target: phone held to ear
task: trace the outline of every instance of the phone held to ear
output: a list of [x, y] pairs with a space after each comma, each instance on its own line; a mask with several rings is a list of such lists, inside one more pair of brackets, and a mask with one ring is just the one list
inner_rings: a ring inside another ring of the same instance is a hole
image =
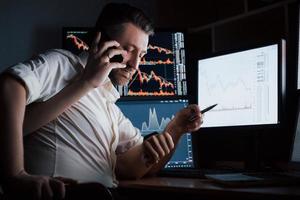
[[[121, 54], [117, 54], [119, 55], [116, 55], [111, 58], [110, 57], [110, 62], [115, 62], [122, 63], [123, 61], [123, 56]], [[112, 39], [104, 32], [106, 31], [101, 31], [101, 36], [100, 43], [107, 41], [109, 41]], [[117, 48], [115, 47], [110, 47], [113, 48]]]

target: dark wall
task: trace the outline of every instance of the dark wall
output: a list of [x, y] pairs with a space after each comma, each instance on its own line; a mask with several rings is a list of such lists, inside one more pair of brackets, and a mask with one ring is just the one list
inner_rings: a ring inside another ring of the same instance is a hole
[[297, 30], [298, 6], [297, 1], [251, 0], [227, 0], [221, 1], [213, 0], [204, 2], [198, 1], [186, 2], [183, 7], [182, 1], [176, 0], [174, 1], [165, 1], [158, 5], [158, 10], [160, 16], [159, 26], [168, 27], [186, 28], [189, 34], [187, 38], [189, 59], [188, 66], [190, 81], [190, 92], [194, 94], [196, 91], [196, 83], [194, 74], [196, 74], [196, 60], [200, 58], [214, 53], [259, 45], [268, 42], [278, 41], [281, 39], [286, 39], [287, 57], [287, 85], [286, 106], [284, 112], [284, 117], [281, 121], [281, 127], [274, 129], [228, 131], [221, 130], [206, 131], [200, 130], [199, 133], [195, 134], [197, 151], [201, 167], [211, 167], [219, 161], [227, 160], [234, 161], [241, 161], [244, 165], [254, 166], [256, 161], [261, 161], [266, 163], [270, 163], [276, 160], [288, 160], [295, 126], [296, 108], [296, 101], [297, 43]]
[[[62, 27], [67, 26], [93, 26], [103, 6], [108, 2], [113, 2], [108, 0], [90, 0], [86, 1], [80, 0], [45, 0], [41, 1], [37, 0], [0, 0], [0, 71], [0, 72], [9, 66], [29, 58], [34, 54], [36, 54], [50, 48], [61, 48]], [[114, 2], [126, 2], [144, 9], [150, 16], [153, 16], [155, 1], [123, 0], [115, 0]]]
[[[218, 21], [207, 27], [199, 31], [195, 28], [190, 30], [190, 36], [189, 43], [192, 59], [196, 59], [212, 53], [225, 51], [263, 44], [267, 42], [276, 41], [282, 39], [286, 39], [287, 59], [286, 67], [287, 74], [286, 78], [287, 82], [285, 107], [280, 128], [273, 129], [269, 129], [232, 132], [221, 131], [217, 133], [209, 132], [205, 132], [202, 136], [200, 131], [197, 137], [200, 157], [203, 165], [207, 165], [209, 162], [213, 165], [215, 161], [222, 160], [239, 160], [244, 162], [244, 164], [250, 167], [257, 167], [257, 161], [269, 164], [277, 160], [288, 160], [295, 126], [296, 106], [296, 79], [297, 65], [296, 67], [297, 51], [296, 47], [297, 41], [297, 20], [298, 4], [293, 2], [286, 4], [276, 3], [266, 6], [262, 4], [263, 7], [256, 7], [252, 4], [254, 8], [236, 16], [228, 20]], [[199, 48], [202, 50], [197, 50], [202, 44], [204, 48]], [[190, 73], [195, 75], [193, 68]], [[199, 38], [199, 43], [197, 43], [195, 38]], [[191, 68], [195, 67], [194, 64]]]

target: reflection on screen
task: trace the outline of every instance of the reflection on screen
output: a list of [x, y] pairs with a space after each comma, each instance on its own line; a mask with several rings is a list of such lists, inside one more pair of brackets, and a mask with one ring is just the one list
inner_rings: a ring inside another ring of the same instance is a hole
[[278, 44], [268, 46], [210, 58], [204, 59], [198, 61], [198, 104], [203, 108], [216, 103], [218, 104], [215, 108], [205, 114], [204, 122], [202, 127], [213, 127], [232, 126], [249, 125], [272, 124], [278, 123]]

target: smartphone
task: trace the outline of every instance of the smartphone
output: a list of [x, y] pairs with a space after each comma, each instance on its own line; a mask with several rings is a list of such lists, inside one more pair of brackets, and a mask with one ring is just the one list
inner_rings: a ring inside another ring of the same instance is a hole
[[[110, 57], [110, 62], [115, 62], [122, 63], [123, 61], [123, 56], [121, 54], [117, 54], [119, 55], [116, 55], [111, 58]], [[99, 31], [101, 32], [101, 36], [100, 43], [107, 41], [113, 40], [106, 34], [106, 32], [104, 31]], [[113, 48], [117, 48], [115, 47], [110, 47]]]

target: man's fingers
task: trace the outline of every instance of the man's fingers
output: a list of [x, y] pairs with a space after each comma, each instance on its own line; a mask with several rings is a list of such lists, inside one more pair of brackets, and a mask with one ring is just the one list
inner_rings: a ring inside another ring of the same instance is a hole
[[111, 66], [112, 69], [119, 68], [126, 68], [126, 64], [118, 63], [112, 63]]
[[116, 48], [120, 46], [120, 45], [117, 41], [113, 40], [111, 41], [107, 41], [102, 44], [100, 44], [100, 47], [98, 45], [99, 50], [96, 55], [96, 57], [100, 57], [107, 51], [108, 51], [109, 48]]
[[150, 156], [150, 160], [157, 161], [158, 161], [159, 157], [159, 155], [154, 149], [151, 144], [147, 141], [144, 142], [144, 143], [146, 150], [148, 156]]
[[110, 60], [110, 59], [117, 55], [120, 55], [124, 58], [128, 57], [127, 56], [127, 51], [121, 49], [111, 48], [108, 50], [107, 50], [106, 54], [106, 58], [105, 56], [103, 57], [107, 60], [104, 61], [109, 62]]
[[53, 198], [53, 192], [49, 184], [49, 180], [44, 180], [41, 187], [42, 187], [41, 189], [42, 193], [41, 198], [46, 200], [50, 199], [49, 200]]
[[191, 104], [193, 105], [190, 105], [187, 107], [190, 111], [188, 119], [190, 123], [191, 122], [193, 123], [195, 122], [201, 118], [202, 118], [202, 116], [199, 106], [195, 104]]
[[99, 32], [97, 32], [95, 37], [92, 43], [90, 51], [95, 54], [98, 50], [98, 46], [101, 38], [101, 33]]
[[192, 104], [187, 107], [192, 110], [190, 111], [197, 114], [200, 113], [201, 113], [199, 106], [196, 104]]
[[167, 142], [170, 150], [173, 150], [175, 146], [174, 143], [172, 136], [167, 132], [164, 133], [164, 134]]
[[57, 199], [64, 199], [65, 197], [65, 186], [63, 182], [55, 179], [50, 179], [49, 182], [50, 185], [54, 194], [54, 198]]
[[158, 161], [158, 160], [162, 158], [168, 154], [172, 151], [174, 147], [174, 143], [172, 138], [170, 134], [166, 132], [167, 133], [152, 136], [148, 138], [145, 142], [145, 147], [148, 151], [152, 159], [153, 158], [157, 163]]
[[[32, 184], [31, 187], [28, 188], [30, 193], [26, 195], [30, 195], [28, 196], [34, 199], [41, 199], [43, 194], [43, 189], [42, 191], [43, 183], [40, 179], [39, 181]], [[17, 193], [16, 195], [18, 195]], [[25, 192], [26, 194], [26, 191]]]
[[159, 140], [158, 140], [157, 136], [153, 136], [150, 138], [149, 139], [154, 147], [154, 148], [159, 154], [159, 158], [161, 158], [165, 156], [165, 153], [161, 145]]
[[56, 179], [62, 182], [67, 185], [79, 184], [78, 183], [78, 181], [70, 178], [62, 177], [53, 177]]
[[165, 155], [170, 153], [170, 149], [168, 145], [164, 134], [160, 134], [156, 137], [158, 137], [160, 145], [161, 145], [164, 151]]
[[197, 131], [200, 127], [203, 122], [203, 120], [202, 122], [200, 117], [199, 119], [187, 125], [188, 131], [190, 132]]

